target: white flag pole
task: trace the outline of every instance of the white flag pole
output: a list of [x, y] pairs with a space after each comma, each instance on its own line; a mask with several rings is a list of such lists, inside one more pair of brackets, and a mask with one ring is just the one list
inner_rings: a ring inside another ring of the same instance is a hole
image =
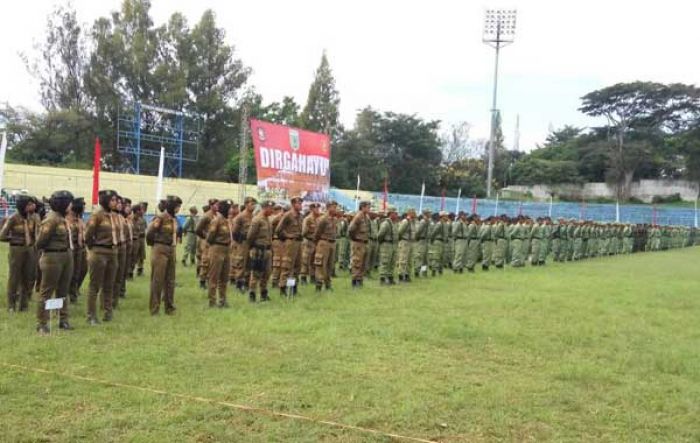
[[360, 191], [361, 179], [359, 174], [358, 173], [357, 180], [357, 187], [355, 199], [355, 211], [357, 212], [359, 209], [359, 203], [360, 197], [359, 193]]
[[[6, 132], [2, 132], [2, 139], [0, 143], [0, 190], [4, 182], [4, 173], [5, 159], [7, 148], [7, 136]], [[9, 202], [5, 201], [5, 217], [9, 216]]]
[[458, 214], [459, 212], [460, 207], [461, 191], [461, 187], [460, 189], [459, 187], [457, 200], [455, 214]]
[[425, 191], [425, 184], [423, 181], [421, 189], [421, 193], [419, 205], [419, 214], [422, 214], [423, 208], [423, 202]]
[[616, 216], [615, 220], [617, 224], [618, 223], [620, 222], [620, 213], [619, 198], [616, 202]]
[[161, 201], [162, 197], [163, 186], [164, 164], [164, 157], [165, 153], [164, 151], [164, 147], [161, 147], [159, 164], [157, 184], [156, 193], [156, 205]]

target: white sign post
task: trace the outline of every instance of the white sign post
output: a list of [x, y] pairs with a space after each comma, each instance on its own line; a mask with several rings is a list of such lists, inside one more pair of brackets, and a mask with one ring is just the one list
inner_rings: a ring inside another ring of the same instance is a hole
[[54, 315], [54, 311], [62, 309], [64, 304], [64, 298], [53, 298], [45, 301], [45, 310], [49, 310], [49, 333], [51, 333]]

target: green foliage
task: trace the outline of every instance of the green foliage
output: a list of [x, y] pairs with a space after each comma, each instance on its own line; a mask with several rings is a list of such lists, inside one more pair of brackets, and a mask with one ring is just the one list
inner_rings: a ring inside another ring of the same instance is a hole
[[335, 86], [335, 81], [325, 52], [324, 50], [319, 67], [316, 72], [314, 80], [310, 87], [306, 104], [301, 115], [301, 121], [302, 125], [305, 129], [328, 134], [334, 134], [338, 128], [339, 109], [340, 99]]

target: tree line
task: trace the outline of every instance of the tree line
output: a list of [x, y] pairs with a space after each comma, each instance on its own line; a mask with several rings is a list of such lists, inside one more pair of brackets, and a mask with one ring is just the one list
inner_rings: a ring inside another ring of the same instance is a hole
[[[287, 96], [278, 102], [267, 102], [249, 81], [252, 69], [239, 58], [212, 10], [207, 10], [193, 25], [177, 11], [164, 24], [153, 23], [150, 0], [123, 0], [121, 8], [87, 26], [78, 23], [76, 12], [69, 3], [59, 6], [48, 16], [45, 35], [34, 51], [22, 55], [29, 73], [38, 79], [43, 110], [35, 112], [8, 104], [0, 106], [0, 123], [8, 133], [11, 149], [7, 161], [84, 168], [91, 167], [94, 137], [103, 140], [103, 168], [123, 172], [129, 163], [117, 149], [117, 119], [127, 103], [139, 102], [201, 115], [198, 161], [184, 165], [185, 177], [237, 182], [240, 161], [248, 162], [249, 183], [256, 181], [252, 148], [247, 159], [238, 158], [243, 115], [329, 134], [332, 140], [331, 177], [333, 187], [353, 188], [360, 173], [364, 189], [381, 190], [386, 179], [392, 192], [417, 194], [424, 182], [428, 194], [455, 194], [460, 187], [464, 195], [485, 196], [487, 141], [472, 138], [468, 122], [444, 126], [438, 121], [366, 107], [357, 112], [352, 128], [344, 128], [339, 119], [340, 97], [326, 53], [322, 54], [304, 105]], [[526, 153], [506, 148], [498, 115], [495, 142], [494, 187], [498, 189], [511, 184], [552, 184], [568, 182], [607, 181], [615, 186], [621, 199], [628, 197], [631, 181], [642, 178], [684, 178], [700, 181], [700, 90], [692, 85], [638, 82], [613, 85], [582, 96], [581, 113], [605, 119], [601, 127], [583, 128], [567, 126], [551, 132], [544, 143]]]

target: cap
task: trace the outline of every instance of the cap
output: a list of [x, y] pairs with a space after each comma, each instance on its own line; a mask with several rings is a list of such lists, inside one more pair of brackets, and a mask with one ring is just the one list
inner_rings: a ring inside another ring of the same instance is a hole
[[327, 202], [326, 205], [327, 208], [335, 206], [339, 205], [338, 204], [336, 201], [332, 200], [331, 200]]
[[449, 214], [445, 211], [440, 211], [439, 213], [439, 217], [447, 217], [448, 215]]
[[290, 200], [291, 205], [292, 204], [301, 203], [303, 202], [303, 199], [300, 197], [295, 197]]
[[392, 205], [388, 206], [387, 205], [386, 212], [387, 214], [394, 213], [398, 212], [397, 211], [397, 208], [394, 206], [390, 206]]
[[408, 214], [414, 214], [414, 215], [416, 214], [416, 210], [413, 208], [409, 208], [411, 207], [407, 208], [405, 212]]
[[320, 204], [315, 202], [308, 204], [309, 209], [315, 209], [320, 207]]
[[251, 197], [246, 197], [243, 204], [246, 205], [250, 203], [257, 203], [257, 200], [255, 198]]
[[210, 207], [218, 203], [219, 200], [215, 198], [210, 198], [208, 201], [208, 206]]
[[273, 201], [267, 200], [268, 201], [264, 201], [260, 204], [261, 208], [265, 209], [266, 208], [273, 208], [275, 207], [275, 203]]

